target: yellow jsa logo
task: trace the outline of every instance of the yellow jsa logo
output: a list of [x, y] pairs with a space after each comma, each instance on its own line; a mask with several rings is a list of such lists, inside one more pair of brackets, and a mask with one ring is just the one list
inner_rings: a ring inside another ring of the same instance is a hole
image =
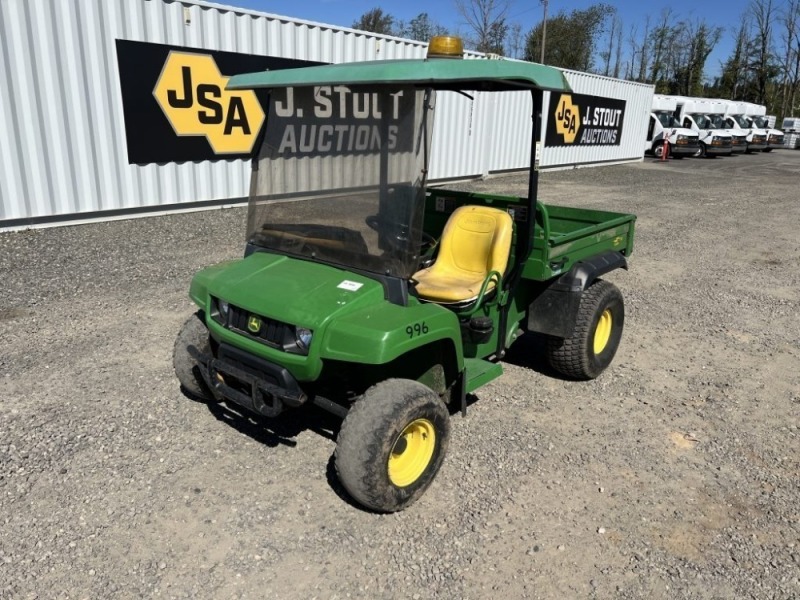
[[570, 95], [566, 94], [561, 94], [555, 113], [555, 119], [556, 131], [564, 137], [565, 143], [573, 143], [577, 135], [578, 127], [580, 120], [580, 114], [579, 107], [573, 104]]
[[165, 63], [153, 94], [177, 135], [182, 136], [205, 136], [216, 154], [249, 153], [252, 149], [265, 117], [263, 110], [254, 92], [250, 90], [232, 92], [224, 89], [229, 78], [221, 74], [212, 56], [208, 55], [171, 51]]

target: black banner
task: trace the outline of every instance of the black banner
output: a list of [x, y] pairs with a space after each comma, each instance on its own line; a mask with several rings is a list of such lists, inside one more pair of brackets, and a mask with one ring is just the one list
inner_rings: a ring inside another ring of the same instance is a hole
[[265, 120], [267, 94], [262, 90], [226, 91], [225, 86], [229, 77], [241, 73], [307, 66], [320, 63], [292, 59], [190, 48], [117, 39], [116, 43], [129, 164], [138, 164], [214, 160], [246, 157], [250, 155]]
[[620, 145], [626, 105], [624, 100], [572, 93], [573, 94], [559, 94], [552, 91], [548, 108], [548, 122], [545, 137], [545, 146], [587, 146]]
[[[276, 150], [281, 157], [303, 157], [375, 154], [384, 149], [393, 154], [412, 152], [414, 147], [416, 92], [413, 87], [393, 88], [385, 87], [378, 93], [372, 85], [366, 90], [357, 86], [338, 86], [277, 90], [273, 94], [273, 102], [270, 106], [271, 119], [266, 131], [265, 145]], [[315, 118], [309, 123], [311, 114]]]

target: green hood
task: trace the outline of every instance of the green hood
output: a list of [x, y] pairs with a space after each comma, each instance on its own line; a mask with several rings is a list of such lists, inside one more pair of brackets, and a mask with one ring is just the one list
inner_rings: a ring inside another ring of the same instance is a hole
[[326, 322], [333, 318], [355, 310], [366, 304], [380, 303], [384, 296], [383, 286], [377, 281], [327, 265], [261, 252], [256, 252], [245, 258], [208, 268], [198, 273], [195, 278], [192, 295], [204, 306], [206, 298], [198, 298], [202, 291], [251, 312], [290, 324], [309, 328], [316, 331]]

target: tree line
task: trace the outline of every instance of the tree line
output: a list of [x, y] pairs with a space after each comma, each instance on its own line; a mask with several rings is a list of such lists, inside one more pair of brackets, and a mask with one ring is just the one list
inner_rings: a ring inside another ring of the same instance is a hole
[[[400, 20], [378, 8], [365, 12], [352, 26], [356, 29], [424, 41], [448, 32], [462, 37], [468, 49], [536, 62], [540, 62], [543, 33], [545, 40], [544, 62], [548, 65], [652, 84], [658, 93], [739, 100], [766, 105], [770, 115], [793, 116], [800, 112], [800, 0], [751, 0], [741, 15], [738, 27], [731, 31], [702, 19], [685, 17], [667, 8], [657, 15], [649, 15], [641, 22], [626, 25], [620, 13], [610, 4], [599, 2], [584, 9], [560, 10], [548, 16], [545, 29], [541, 21], [526, 33], [514, 18], [514, 0], [454, 0], [454, 10], [462, 25], [452, 32], [423, 12], [408, 21]], [[730, 56], [720, 65], [719, 74], [712, 77], [708, 58], [724, 36], [730, 36], [734, 43]]]

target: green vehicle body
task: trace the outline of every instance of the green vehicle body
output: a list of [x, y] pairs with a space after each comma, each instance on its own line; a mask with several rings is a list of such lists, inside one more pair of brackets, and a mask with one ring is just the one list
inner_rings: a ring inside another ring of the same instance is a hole
[[[284, 370], [302, 391], [285, 402], [277, 401], [262, 412], [270, 417], [284, 408], [312, 401], [344, 417], [350, 401], [379, 381], [394, 377], [418, 380], [449, 401], [463, 404], [465, 396], [503, 373], [499, 362], [508, 347], [526, 330], [563, 338], [570, 333], [582, 292], [599, 276], [615, 268], [627, 268], [626, 259], [633, 252], [634, 215], [546, 205], [536, 201], [538, 170], [532, 165], [529, 197], [482, 194], [431, 188], [425, 190], [424, 233], [438, 240], [450, 214], [461, 205], [485, 205], [500, 208], [512, 214], [515, 224], [508, 270], [513, 273], [493, 294], [481, 295], [474, 306], [463, 311], [422, 299], [403, 291], [400, 303], [382, 280], [361, 271], [248, 247], [244, 258], [209, 267], [194, 275], [189, 295], [200, 311], [215, 347], [223, 344]], [[541, 90], [570, 91], [561, 71], [539, 65], [506, 61], [427, 59], [332, 65], [233, 76], [229, 89], [376, 84], [410, 84], [442, 90], [530, 90], [541, 111]], [[248, 332], [246, 327], [230, 328], [220, 323], [218, 303], [224, 301], [249, 317], [314, 332], [307, 353], [295, 353], [276, 343], [268, 344]], [[491, 320], [491, 333], [471, 331], [467, 322], [476, 315]], [[339, 285], [344, 280], [359, 287], [357, 295]], [[534, 117], [535, 140], [539, 139], [541, 115]]]

